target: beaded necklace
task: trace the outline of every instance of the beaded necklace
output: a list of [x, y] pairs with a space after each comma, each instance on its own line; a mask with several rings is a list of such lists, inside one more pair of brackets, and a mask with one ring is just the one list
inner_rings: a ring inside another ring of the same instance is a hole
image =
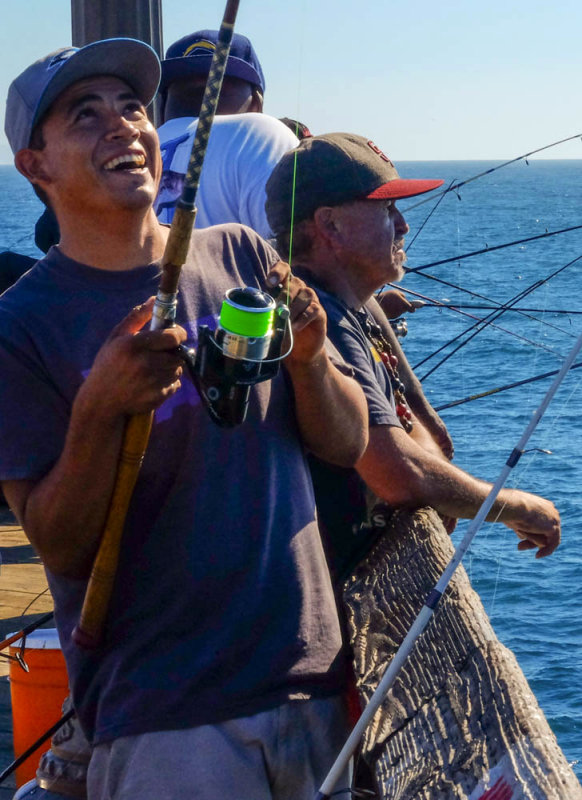
[[413, 428], [412, 413], [405, 397], [405, 387], [398, 374], [398, 358], [394, 353], [391, 345], [385, 336], [381, 328], [375, 321], [371, 319], [369, 314], [365, 309], [361, 311], [353, 311], [359, 322], [366, 336], [372, 344], [386, 370], [393, 393], [398, 417], [405, 431], [410, 433]]

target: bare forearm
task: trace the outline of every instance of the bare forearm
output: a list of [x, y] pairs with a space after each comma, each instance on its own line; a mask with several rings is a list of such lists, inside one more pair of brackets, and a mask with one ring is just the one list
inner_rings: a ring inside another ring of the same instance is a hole
[[[370, 430], [370, 444], [366, 453], [357, 466], [359, 472], [374, 492], [392, 505], [410, 507], [431, 506], [444, 515], [457, 518], [473, 518], [491, 490], [491, 485], [470, 475], [439, 456], [422, 448], [400, 429], [378, 426]], [[507, 522], [524, 512], [524, 493], [513, 490], [502, 490], [487, 519]]]
[[27, 495], [18, 500], [19, 487], [9, 487], [9, 498], [14, 495], [17, 514], [27, 535], [44, 563], [53, 572], [80, 578], [89, 572], [103, 529], [115, 477], [125, 422], [122, 417], [105, 422], [78, 405], [74, 408], [63, 452], [49, 473], [33, 487]]
[[326, 353], [322, 351], [315, 360], [307, 364], [287, 360], [286, 366], [292, 381], [295, 395], [296, 415], [304, 443], [319, 458], [341, 466], [353, 466], [365, 450], [367, 443], [367, 405], [361, 389], [355, 381], [344, 375], [332, 365]]
[[441, 447], [424, 424], [414, 413], [412, 417], [413, 425], [412, 429], [408, 435], [420, 446], [425, 450], [442, 459], [449, 460]]

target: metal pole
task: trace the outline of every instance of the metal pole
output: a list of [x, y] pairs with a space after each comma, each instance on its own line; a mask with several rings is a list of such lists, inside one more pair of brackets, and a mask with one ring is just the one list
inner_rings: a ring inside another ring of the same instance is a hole
[[[71, 0], [72, 44], [76, 47], [82, 47], [92, 42], [108, 38], [123, 37], [133, 38], [145, 42], [154, 48], [162, 59], [163, 50], [162, 0]], [[150, 107], [150, 116], [156, 127], [162, 122], [157, 104], [155, 100]]]
[[72, 36], [72, 44], [77, 47], [82, 47], [92, 42], [120, 36], [138, 39], [151, 45], [161, 58], [163, 49], [162, 34], [162, 15], [161, 0], [71, 0]]

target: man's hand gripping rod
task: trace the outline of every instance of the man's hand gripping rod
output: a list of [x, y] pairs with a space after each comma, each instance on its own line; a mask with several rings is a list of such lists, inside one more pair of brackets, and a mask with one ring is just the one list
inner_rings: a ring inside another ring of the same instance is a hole
[[[186, 258], [196, 214], [195, 202], [203, 163], [227, 62], [239, 0], [227, 0], [226, 6], [208, 77], [182, 195], [177, 205], [163, 257], [162, 273], [150, 328], [154, 330], [172, 326], [175, 321], [179, 275]], [[153, 412], [133, 416], [127, 422], [113, 491], [103, 534], [89, 581], [79, 623], [73, 633], [73, 640], [83, 648], [95, 648], [100, 642], [114, 584], [124, 523], [133, 491], [146, 450], [153, 422]]]

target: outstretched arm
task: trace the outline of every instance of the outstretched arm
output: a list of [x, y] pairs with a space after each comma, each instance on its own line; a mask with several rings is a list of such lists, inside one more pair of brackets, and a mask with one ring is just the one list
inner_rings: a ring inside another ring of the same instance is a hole
[[[305, 445], [313, 454], [326, 461], [341, 466], [353, 466], [364, 451], [367, 443], [368, 425], [367, 405], [362, 390], [355, 380], [341, 373], [332, 363], [325, 349], [326, 333], [326, 315], [315, 292], [296, 277], [289, 277], [289, 301], [294, 341], [293, 350], [284, 363], [293, 385], [297, 420]], [[289, 266], [280, 261], [270, 273], [267, 279], [268, 285], [287, 284]]]
[[151, 317], [153, 299], [133, 310], [114, 330], [99, 352], [90, 373], [75, 398], [63, 451], [52, 469], [39, 482], [23, 480], [3, 482], [3, 488], [7, 499], [44, 564], [55, 573], [79, 578], [88, 574], [101, 537], [114, 481], [126, 421], [129, 415], [152, 411], [177, 390], [180, 384], [181, 360], [173, 351], [185, 338], [185, 332], [179, 327], [157, 331], [140, 331]]
[[[443, 515], [456, 518], [473, 518], [491, 489], [491, 485], [472, 476], [420, 447], [400, 428], [382, 425], [370, 427], [368, 448], [356, 467], [362, 478], [377, 495], [392, 505], [413, 508], [430, 505]], [[560, 543], [560, 516], [551, 502], [535, 495], [512, 489], [504, 489], [500, 493], [487, 519], [502, 522], [514, 531], [520, 539], [518, 550], [537, 549], [536, 558], [550, 555]]]

